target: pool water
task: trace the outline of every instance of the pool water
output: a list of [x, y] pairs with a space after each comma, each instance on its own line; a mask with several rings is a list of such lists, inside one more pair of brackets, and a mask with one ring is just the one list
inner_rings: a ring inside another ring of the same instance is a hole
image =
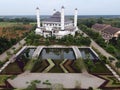
[[86, 48], [79, 48], [79, 49], [81, 53], [82, 58], [85, 59], [98, 60], [100, 59], [90, 50], [92, 49]]
[[40, 54], [40, 57], [38, 57], [42, 60], [50, 59], [57, 60], [65, 60], [63, 59], [71, 60], [75, 60], [76, 58], [74, 52], [72, 48], [43, 48], [43, 49]]

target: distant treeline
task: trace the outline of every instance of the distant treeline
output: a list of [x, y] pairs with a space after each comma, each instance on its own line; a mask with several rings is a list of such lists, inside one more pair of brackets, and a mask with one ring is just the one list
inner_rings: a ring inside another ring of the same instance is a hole
[[92, 18], [82, 19], [78, 19], [78, 26], [81, 24], [85, 25], [90, 28], [92, 27], [92, 25], [96, 24], [94, 23], [104, 24], [108, 24], [114, 27], [116, 27], [120, 28], [120, 18], [108, 18], [110, 19], [101, 17], [99, 18]]
[[28, 18], [16, 18], [12, 19], [6, 18], [0, 18], [0, 22], [22, 22], [26, 23], [31, 22], [36, 22], [36, 19]]

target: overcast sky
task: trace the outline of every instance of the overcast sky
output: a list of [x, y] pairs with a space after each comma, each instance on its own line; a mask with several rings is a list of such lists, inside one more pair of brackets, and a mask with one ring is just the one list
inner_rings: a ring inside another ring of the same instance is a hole
[[40, 9], [41, 14], [44, 15], [48, 15], [52, 14], [54, 8], [58, 10], [60, 10], [61, 6], [63, 5], [65, 8], [65, 14], [70, 15], [72, 15], [74, 12], [74, 8], [78, 8], [79, 12], [79, 15], [120, 15], [120, 0], [0, 0], [0, 15], [35, 15], [35, 8], [38, 6]]

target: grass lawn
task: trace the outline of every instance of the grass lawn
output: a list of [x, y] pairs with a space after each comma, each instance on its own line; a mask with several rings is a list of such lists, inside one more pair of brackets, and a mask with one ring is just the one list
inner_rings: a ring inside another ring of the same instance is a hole
[[31, 22], [30, 25], [36, 25], [38, 23], [34, 22]]
[[16, 65], [18, 64], [14, 62], [14, 63], [9, 64], [2, 72], [2, 74], [10, 73], [10, 74], [14, 73], [18, 73], [22, 72], [18, 65]]
[[13, 25], [22, 24], [22, 23], [10, 22], [0, 22], [0, 27], [5, 27]]
[[[87, 63], [86, 66], [89, 72], [95, 74], [110, 74], [112, 73], [108, 70], [110, 69], [106, 69], [108, 68], [103, 64], [105, 63], [101, 63], [99, 60], [98, 62], [94, 63], [94, 67], [88, 68], [88, 67]], [[87, 62], [86, 60], [85, 62]]]
[[[44, 71], [49, 65], [49, 64], [47, 60], [42, 60], [38, 61], [38, 62], [34, 64], [32, 71], [33, 72], [37, 72], [38, 73]], [[55, 65], [48, 73], [64, 73], [60, 67], [59, 64], [63, 61], [61, 60], [54, 60], [52, 61], [56, 64]]]
[[96, 66], [89, 72], [94, 73], [99, 73], [97, 74], [102, 73], [106, 74], [106, 73], [110, 74], [111, 73], [103, 63], [99, 62], [98, 62], [94, 64]]
[[0, 86], [5, 86], [5, 80], [9, 77], [11, 76], [9, 75], [0, 75]]
[[80, 73], [86, 71], [87, 71], [87, 70], [84, 63], [83, 59], [79, 58], [80, 59], [75, 60], [73, 64], [73, 67]]
[[32, 60], [31, 58], [31, 61], [30, 59], [24, 68], [25, 72], [26, 70], [31, 71], [35, 63], [33, 58]]
[[60, 63], [64, 60], [52, 60], [55, 64], [55, 66], [48, 72], [51, 73], [64, 73], [60, 66]]
[[[86, 68], [84, 64], [85, 63], [82, 63], [81, 59], [77, 59], [79, 60], [72, 61], [74, 63], [71, 63], [71, 60], [69, 62], [69, 60], [66, 62], [64, 64], [65, 69], [67, 69], [69, 73], [79, 73], [83, 72], [80, 70], [84, 70], [83, 71], [87, 69]], [[37, 61], [33, 66], [32, 62], [29, 62], [29, 65], [25, 67], [29, 68], [27, 69], [30, 70], [32, 66], [34, 68], [32, 68], [31, 72], [36, 73], [36, 72], [39, 73], [44, 71], [49, 65], [48, 61], [46, 60], [41, 60]], [[64, 73], [64, 72], [60, 66], [60, 64], [61, 64], [63, 60], [51, 60], [54, 62], [55, 66], [49, 71], [47, 72], [50, 73]]]
[[77, 73], [81, 73], [81, 68], [79, 64], [75, 61], [72, 66], [73, 66], [73, 67]]
[[39, 73], [43, 71], [47, 66], [48, 68], [49, 63], [48, 65], [47, 60], [38, 60], [34, 65], [31, 71], [35, 73]]

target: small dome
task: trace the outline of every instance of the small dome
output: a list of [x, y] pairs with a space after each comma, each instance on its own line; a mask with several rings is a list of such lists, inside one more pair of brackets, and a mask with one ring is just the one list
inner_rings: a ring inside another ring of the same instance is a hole
[[75, 10], [78, 10], [76, 7]]
[[64, 6], [60, 7], [63, 9], [64, 9]]
[[37, 7], [36, 10], [39, 10], [39, 7]]

